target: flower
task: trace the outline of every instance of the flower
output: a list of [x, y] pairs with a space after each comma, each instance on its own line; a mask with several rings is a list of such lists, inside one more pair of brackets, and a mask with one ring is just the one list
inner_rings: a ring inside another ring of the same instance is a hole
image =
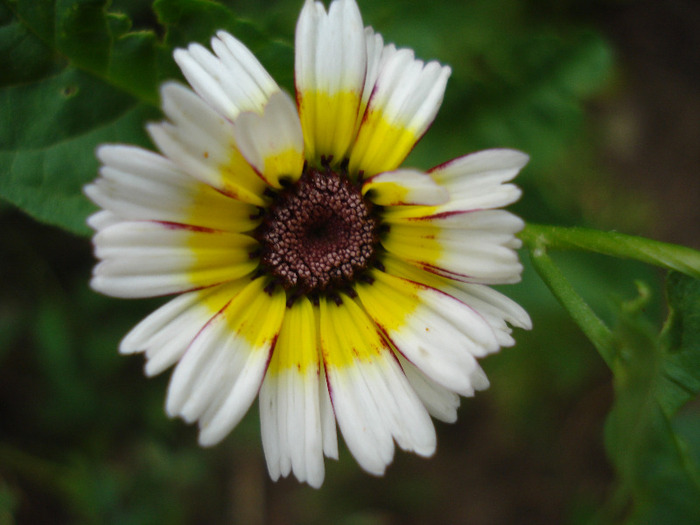
[[381, 36], [363, 25], [355, 0], [334, 0], [327, 12], [320, 2], [305, 1], [295, 36], [296, 103], [280, 88], [245, 46], [222, 30], [211, 41], [212, 52], [195, 43], [173, 55], [193, 90], [174, 82], [165, 83], [161, 92], [166, 121], [147, 126], [159, 154], [128, 145], [99, 146], [100, 176], [84, 191], [102, 210], [90, 217], [97, 259], [91, 287], [108, 295], [131, 298], [179, 294], [136, 326], [119, 345], [122, 353], [144, 352], [147, 376], [157, 374], [174, 365], [166, 402], [167, 414], [199, 423], [202, 446], [217, 444], [236, 426], [259, 394], [262, 441], [271, 478], [290, 474], [318, 488], [324, 479], [324, 456], [337, 458], [336, 422], [352, 455], [366, 471], [380, 476], [393, 458], [394, 444], [423, 456], [432, 456], [437, 442], [431, 417], [454, 422], [459, 399], [489, 386], [477, 359], [514, 343], [509, 325], [530, 328], [528, 313], [488, 285], [519, 281], [521, 267], [516, 252], [522, 220], [500, 208], [518, 199], [521, 191], [509, 182], [528, 161], [526, 154], [511, 150], [489, 150], [461, 157], [426, 172], [398, 167], [432, 122], [441, 103], [451, 68], [415, 59], [412, 51], [385, 44]]

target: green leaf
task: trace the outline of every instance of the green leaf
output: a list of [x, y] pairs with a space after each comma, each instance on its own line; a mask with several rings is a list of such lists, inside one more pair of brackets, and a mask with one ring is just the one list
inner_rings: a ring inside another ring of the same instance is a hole
[[[11, 57], [11, 67], [0, 88], [0, 110], [5, 117], [0, 126], [0, 195], [36, 218], [81, 234], [89, 233], [84, 219], [94, 209], [82, 194], [82, 186], [96, 175], [97, 167], [94, 151], [100, 142], [123, 141], [148, 144], [143, 129], [144, 120], [155, 117], [156, 85], [154, 76], [140, 76], [132, 71], [138, 68], [153, 70], [154, 61], [145, 60], [143, 49], [155, 49], [155, 39], [152, 34], [128, 35], [112, 32], [105, 9], [105, 2], [36, 2], [21, 0], [1, 6], [0, 53]], [[135, 57], [133, 69], [126, 69], [124, 47], [131, 47]], [[29, 70], [22, 69], [22, 63], [31, 64]], [[15, 48], [20, 50], [20, 56], [13, 56]]]
[[[697, 462], [699, 413], [691, 411], [683, 414], [684, 427], [692, 431], [679, 432], [678, 414], [680, 409], [700, 392], [700, 281], [680, 274], [670, 274], [667, 285], [670, 314], [665, 328], [660, 337], [655, 336], [653, 328], [641, 315], [644, 301], [623, 305], [619, 325], [615, 331], [619, 349], [613, 367], [616, 399], [606, 425], [606, 446], [613, 462], [619, 473], [623, 489], [632, 500], [633, 506], [626, 520], [631, 524], [688, 524], [700, 522], [700, 469]], [[687, 441], [691, 435], [695, 441]]]
[[691, 277], [700, 278], [700, 252], [691, 248], [615, 232], [609, 232], [577, 227], [565, 227], [541, 225], [529, 223], [519, 236], [531, 249], [546, 248], [565, 250], [579, 250], [590, 251], [621, 258], [633, 259], [683, 273]]
[[473, 120], [473, 134], [483, 139], [478, 148], [491, 147], [495, 145], [515, 145], [527, 151], [541, 162], [551, 159], [553, 151], [563, 148], [579, 130], [584, 118], [583, 100], [601, 88], [610, 75], [612, 63], [612, 54], [609, 46], [601, 36], [595, 33], [581, 32], [564, 38], [555, 32], [544, 32], [524, 35], [514, 40], [510, 55], [498, 67], [502, 68], [502, 83], [496, 91], [486, 85], [480, 87], [482, 91], [474, 96], [479, 102], [474, 109]]
[[153, 8], [162, 24], [168, 27], [166, 38], [167, 43], [173, 46], [184, 46], [193, 41], [205, 43], [210, 39], [216, 29], [225, 29], [231, 31], [236, 25], [236, 16], [229, 9], [218, 3], [206, 0], [155, 0]]
[[[108, 11], [109, 0], [0, 0], [0, 55], [5, 56], [0, 84], [0, 196], [37, 219], [83, 235], [90, 233], [84, 221], [95, 208], [82, 194], [82, 187], [97, 175], [98, 164], [93, 151], [103, 142], [129, 143], [149, 147], [150, 143], [143, 127], [146, 121], [160, 118], [158, 107], [158, 84], [169, 78], [182, 78], [171, 56], [173, 47], [195, 41], [206, 42], [219, 28], [231, 31], [254, 51], [259, 50], [272, 66], [272, 72], [286, 69], [284, 80], [289, 81], [293, 71], [291, 46], [272, 40], [247, 22], [241, 21], [225, 6], [206, 0], [157, 0], [154, 7], [161, 26], [134, 30], [127, 14]], [[163, 43], [157, 34], [166, 34]]]
[[694, 280], [677, 273], [671, 273], [668, 278], [667, 289], [670, 312], [662, 339], [664, 346], [667, 350], [664, 365], [664, 383], [660, 386], [663, 393], [662, 401], [664, 410], [668, 415], [674, 413], [686, 403], [700, 392], [700, 280]]

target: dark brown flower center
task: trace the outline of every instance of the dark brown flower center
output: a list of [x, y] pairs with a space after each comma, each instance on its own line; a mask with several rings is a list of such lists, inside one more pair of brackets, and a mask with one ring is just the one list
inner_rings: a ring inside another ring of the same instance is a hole
[[343, 174], [339, 174], [328, 169], [323, 170], [305, 169], [302, 176], [296, 183], [277, 194], [265, 215], [256, 236], [261, 245], [261, 265], [286, 289], [291, 289], [303, 294], [329, 292], [346, 287], [354, 281], [372, 262], [378, 240], [378, 222], [372, 213], [371, 206], [363, 197], [359, 189]]

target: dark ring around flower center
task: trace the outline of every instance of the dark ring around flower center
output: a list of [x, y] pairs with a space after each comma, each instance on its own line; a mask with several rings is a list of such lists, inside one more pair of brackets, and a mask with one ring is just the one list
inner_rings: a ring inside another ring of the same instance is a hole
[[301, 178], [275, 195], [254, 235], [260, 244], [260, 263], [264, 270], [286, 289], [298, 294], [332, 293], [337, 290], [346, 289], [372, 264], [378, 243], [379, 221], [373, 212], [371, 203], [364, 199], [358, 185], [352, 183], [345, 173], [337, 173], [329, 168], [305, 168]]

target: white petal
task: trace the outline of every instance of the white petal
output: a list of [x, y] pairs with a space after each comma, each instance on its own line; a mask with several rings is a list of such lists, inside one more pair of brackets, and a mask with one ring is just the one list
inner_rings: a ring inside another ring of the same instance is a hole
[[439, 384], [429, 378], [411, 363], [401, 356], [399, 356], [399, 360], [402, 367], [411, 386], [417, 394], [431, 415], [437, 419], [451, 424], [457, 420], [457, 410], [460, 404], [460, 399], [458, 395]]
[[187, 50], [181, 49], [175, 50], [174, 57], [188, 81], [199, 95], [215, 110], [222, 116], [232, 120], [242, 111], [260, 110], [270, 96], [279, 90], [278, 86], [248, 49], [231, 35], [223, 31], [219, 31], [211, 43], [216, 56], [199, 44], [191, 44]]
[[152, 152], [137, 147], [121, 145], [103, 145], [98, 148], [97, 155], [103, 165], [100, 169], [100, 177], [83, 189], [91, 200], [103, 208], [112, 212], [123, 220], [149, 220], [184, 223], [202, 227], [234, 231], [246, 231], [254, 228], [257, 223], [250, 218], [256, 211], [255, 207], [226, 197], [209, 186], [200, 182], [179, 169], [172, 161]]
[[375, 270], [371, 275], [374, 280], [372, 284], [364, 283], [356, 286], [356, 290], [366, 311], [401, 354], [434, 381], [448, 389], [463, 395], [472, 395], [474, 388], [469, 377], [477, 366], [476, 359], [499, 349], [494, 330], [478, 313], [453, 297], [438, 290]]
[[381, 475], [385, 472], [386, 466], [392, 462], [394, 453], [394, 447], [390, 431], [386, 428], [386, 424], [378, 410], [377, 403], [372, 397], [374, 393], [368, 390], [362, 372], [355, 367], [340, 371], [332, 370], [328, 372], [328, 380], [332, 386], [331, 396], [339, 427], [348, 448], [360, 466], [369, 473], [376, 475]]
[[485, 285], [466, 283], [441, 277], [390, 256], [384, 259], [386, 270], [389, 274], [432, 287], [454, 297], [474, 310], [489, 324], [494, 331], [500, 346], [512, 346], [515, 342], [511, 335], [511, 330], [507, 324], [526, 329], [531, 329], [532, 323], [526, 311], [516, 303], [501, 293]]
[[[269, 97], [280, 89], [274, 80], [260, 63], [255, 56], [245, 45], [228, 33], [224, 31], [217, 31], [218, 41], [216, 38], [212, 39], [212, 46], [217, 55], [232, 71], [235, 70], [235, 75], [238, 82], [242, 84], [250, 81], [258, 87], [259, 91], [265, 94]], [[251, 88], [250, 90], [246, 90], [253, 101], [257, 103], [261, 98], [258, 94], [255, 88]], [[249, 78], [245, 78], [243, 71], [249, 75]], [[249, 108], [242, 104], [243, 109], [248, 110]], [[240, 67], [241, 71], [237, 70], [236, 66]]]
[[237, 425], [258, 393], [269, 360], [272, 344], [278, 332], [284, 314], [285, 302], [284, 292], [278, 290], [269, 295], [263, 291], [267, 283], [260, 278], [251, 282], [222, 309], [198, 334], [178, 364], [172, 376], [169, 388], [166, 409], [171, 416], [179, 415], [187, 421], [199, 420], [200, 430], [200, 444], [207, 446], [217, 443]]
[[280, 179], [284, 177], [293, 182], [300, 177], [304, 162], [304, 140], [298, 115], [294, 103], [286, 93], [279, 92], [271, 96], [262, 114], [251, 112], [241, 113], [235, 122], [235, 139], [242, 154], [261, 177], [270, 185], [276, 188], [281, 189]]
[[[426, 216], [420, 216], [408, 219], [405, 223], [411, 223], [418, 226], [429, 225], [448, 230], [481, 231], [489, 231], [494, 233], [494, 243], [497, 236], [505, 235], [509, 240], [518, 239], [514, 236], [524, 228], [524, 221], [517, 216], [507, 211], [498, 209], [487, 209], [484, 210], [444, 212]], [[389, 215], [386, 222], [395, 222], [393, 216]], [[520, 246], [519, 241], [516, 246]]]
[[239, 282], [232, 285], [215, 287], [183, 294], [173, 299], [149, 315], [131, 330], [120, 343], [119, 351], [124, 354], [143, 352], [147, 359], [145, 371], [148, 376], [156, 375], [176, 363], [182, 356], [194, 338], [217, 312], [240, 290], [243, 285]]
[[295, 73], [297, 89], [303, 91], [307, 90], [331, 93], [348, 90], [359, 92], [365, 77], [366, 59], [366, 44], [360, 11], [354, 0], [333, 0], [327, 14], [322, 3], [306, 0], [297, 24], [295, 43]]
[[266, 204], [261, 196], [266, 186], [239, 153], [235, 143], [233, 124], [210, 108], [206, 103], [190, 90], [176, 83], [165, 83], [161, 90], [163, 109], [170, 121], [146, 126], [150, 136], [159, 149], [180, 168], [193, 177], [229, 196], [259, 206]]
[[328, 387], [327, 377], [324, 371], [320, 376], [320, 391], [319, 389], [321, 412], [321, 421], [323, 440], [323, 450], [325, 456], [334, 459], [338, 460], [338, 450], [337, 435], [336, 420]]
[[309, 300], [302, 296], [287, 310], [260, 393], [261, 432], [269, 473], [274, 480], [293, 471], [298, 480], [317, 488], [322, 484], [324, 476], [322, 427], [319, 388], [320, 360], [317, 342], [315, 312]]
[[273, 377], [267, 375], [260, 392], [261, 433], [269, 472], [273, 480], [287, 476], [292, 470], [299, 481], [308, 483], [316, 489], [322, 484], [325, 472], [323, 464], [323, 444], [318, 389], [318, 374], [301, 375], [289, 370]]
[[489, 323], [495, 331], [498, 338], [499, 345], [503, 347], [512, 346], [516, 343], [511, 336], [511, 331], [507, 324], [528, 330], [532, 328], [532, 323], [529, 316], [525, 310], [509, 298], [488, 286], [453, 281], [451, 286], [440, 289], [454, 296], [480, 313]]
[[286, 429], [286, 425], [280, 425], [277, 421], [281, 418], [283, 407], [274, 405], [279, 397], [278, 392], [280, 385], [278, 381], [272, 379], [269, 374], [266, 374], [259, 395], [259, 408], [261, 424], [261, 437], [267, 466], [270, 477], [273, 481], [277, 481], [283, 475], [282, 458], [282, 450], [286, 441], [281, 433]]
[[345, 296], [341, 306], [330, 304], [322, 297], [320, 305], [321, 344], [332, 401], [338, 423], [350, 451], [364, 469], [373, 474], [381, 475], [393, 457], [393, 439], [404, 449], [426, 456], [434, 453], [436, 442], [434, 428], [426, 409], [410, 386], [393, 353], [379, 336], [373, 324], [357, 304]]
[[95, 254], [101, 261], [94, 269], [91, 284], [93, 288], [105, 294], [127, 298], [155, 296], [195, 289], [237, 279], [251, 273], [258, 264], [248, 255], [258, 246], [255, 240], [245, 235], [202, 229], [191, 229], [181, 225], [150, 222], [122, 222], [100, 230], [94, 237]]
[[372, 96], [369, 103], [370, 110], [381, 111], [384, 117], [391, 121], [399, 122], [404, 126], [415, 131], [419, 138], [433, 121], [442, 102], [448, 78], [451, 74], [451, 69], [447, 66], [442, 66], [436, 61], [425, 63], [415, 59], [412, 50], [404, 49], [395, 50], [392, 46], [387, 46], [382, 61]]
[[86, 221], [89, 226], [96, 231], [100, 231], [104, 228], [111, 226], [120, 222], [121, 220], [119, 216], [114, 213], [110, 211], [105, 210], [101, 210], [89, 216]]
[[323, 158], [341, 162], [354, 138], [366, 68], [366, 44], [360, 12], [354, 0], [334, 0], [327, 14], [322, 3], [307, 0], [300, 15], [296, 30], [295, 43], [295, 79], [297, 99], [306, 145], [306, 159], [316, 162]]
[[451, 202], [438, 212], [446, 212], [454, 210], [474, 210], [503, 207], [516, 201], [520, 196], [521, 192], [515, 185], [505, 183], [513, 179], [527, 163], [530, 158], [525, 154], [516, 150], [502, 149], [492, 149], [471, 154], [451, 161], [430, 170], [432, 177], [449, 190], [451, 197]]
[[397, 50], [392, 44], [384, 47], [375, 84], [372, 89], [370, 98], [354, 145], [350, 155], [349, 172], [356, 173], [375, 174], [396, 169], [427, 130], [434, 119], [441, 104], [448, 79], [451, 73], [450, 68], [433, 61], [426, 64], [414, 58], [413, 51], [408, 49]]
[[362, 188], [363, 195], [371, 192], [368, 198], [378, 205], [385, 206], [412, 205], [436, 205], [445, 203], [449, 198], [449, 194], [446, 189], [439, 185], [428, 175], [417, 170], [402, 169], [390, 172], [386, 172], [369, 178], [364, 181]]
[[[367, 63], [364, 87], [363, 86], [362, 96], [359, 114], [362, 117], [365, 113], [366, 108], [378, 77], [384, 48], [384, 43], [381, 34], [377, 33], [370, 27], [365, 27], [365, 40], [367, 48]], [[361, 123], [361, 118], [358, 122], [358, 130]]]
[[391, 228], [382, 240], [383, 246], [391, 253], [422, 268], [456, 280], [486, 284], [505, 284], [519, 281], [522, 268], [516, 250], [521, 244], [514, 234], [523, 228], [523, 222], [515, 216], [503, 210], [486, 210], [467, 213], [447, 213], [418, 217], [398, 218], [390, 211], [384, 215]]
[[[168, 414], [172, 417], [179, 415], [188, 423], [196, 421], [207, 407], [211, 406], [216, 393], [239, 380], [239, 375], [244, 373], [247, 358], [252, 352], [246, 347], [242, 349], [227, 343], [231, 337], [225, 317], [221, 314], [213, 318], [200, 332], [190, 345], [177, 366], [171, 378], [166, 407]], [[250, 370], [245, 370], [245, 373], [257, 373]], [[241, 410], [248, 410], [247, 406]], [[242, 346], [242, 342], [236, 341]]]
[[470, 380], [475, 391], [480, 391], [485, 390], [489, 388], [490, 384], [488, 379], [485, 373], [481, 367], [477, 365], [477, 367], [470, 376]]

